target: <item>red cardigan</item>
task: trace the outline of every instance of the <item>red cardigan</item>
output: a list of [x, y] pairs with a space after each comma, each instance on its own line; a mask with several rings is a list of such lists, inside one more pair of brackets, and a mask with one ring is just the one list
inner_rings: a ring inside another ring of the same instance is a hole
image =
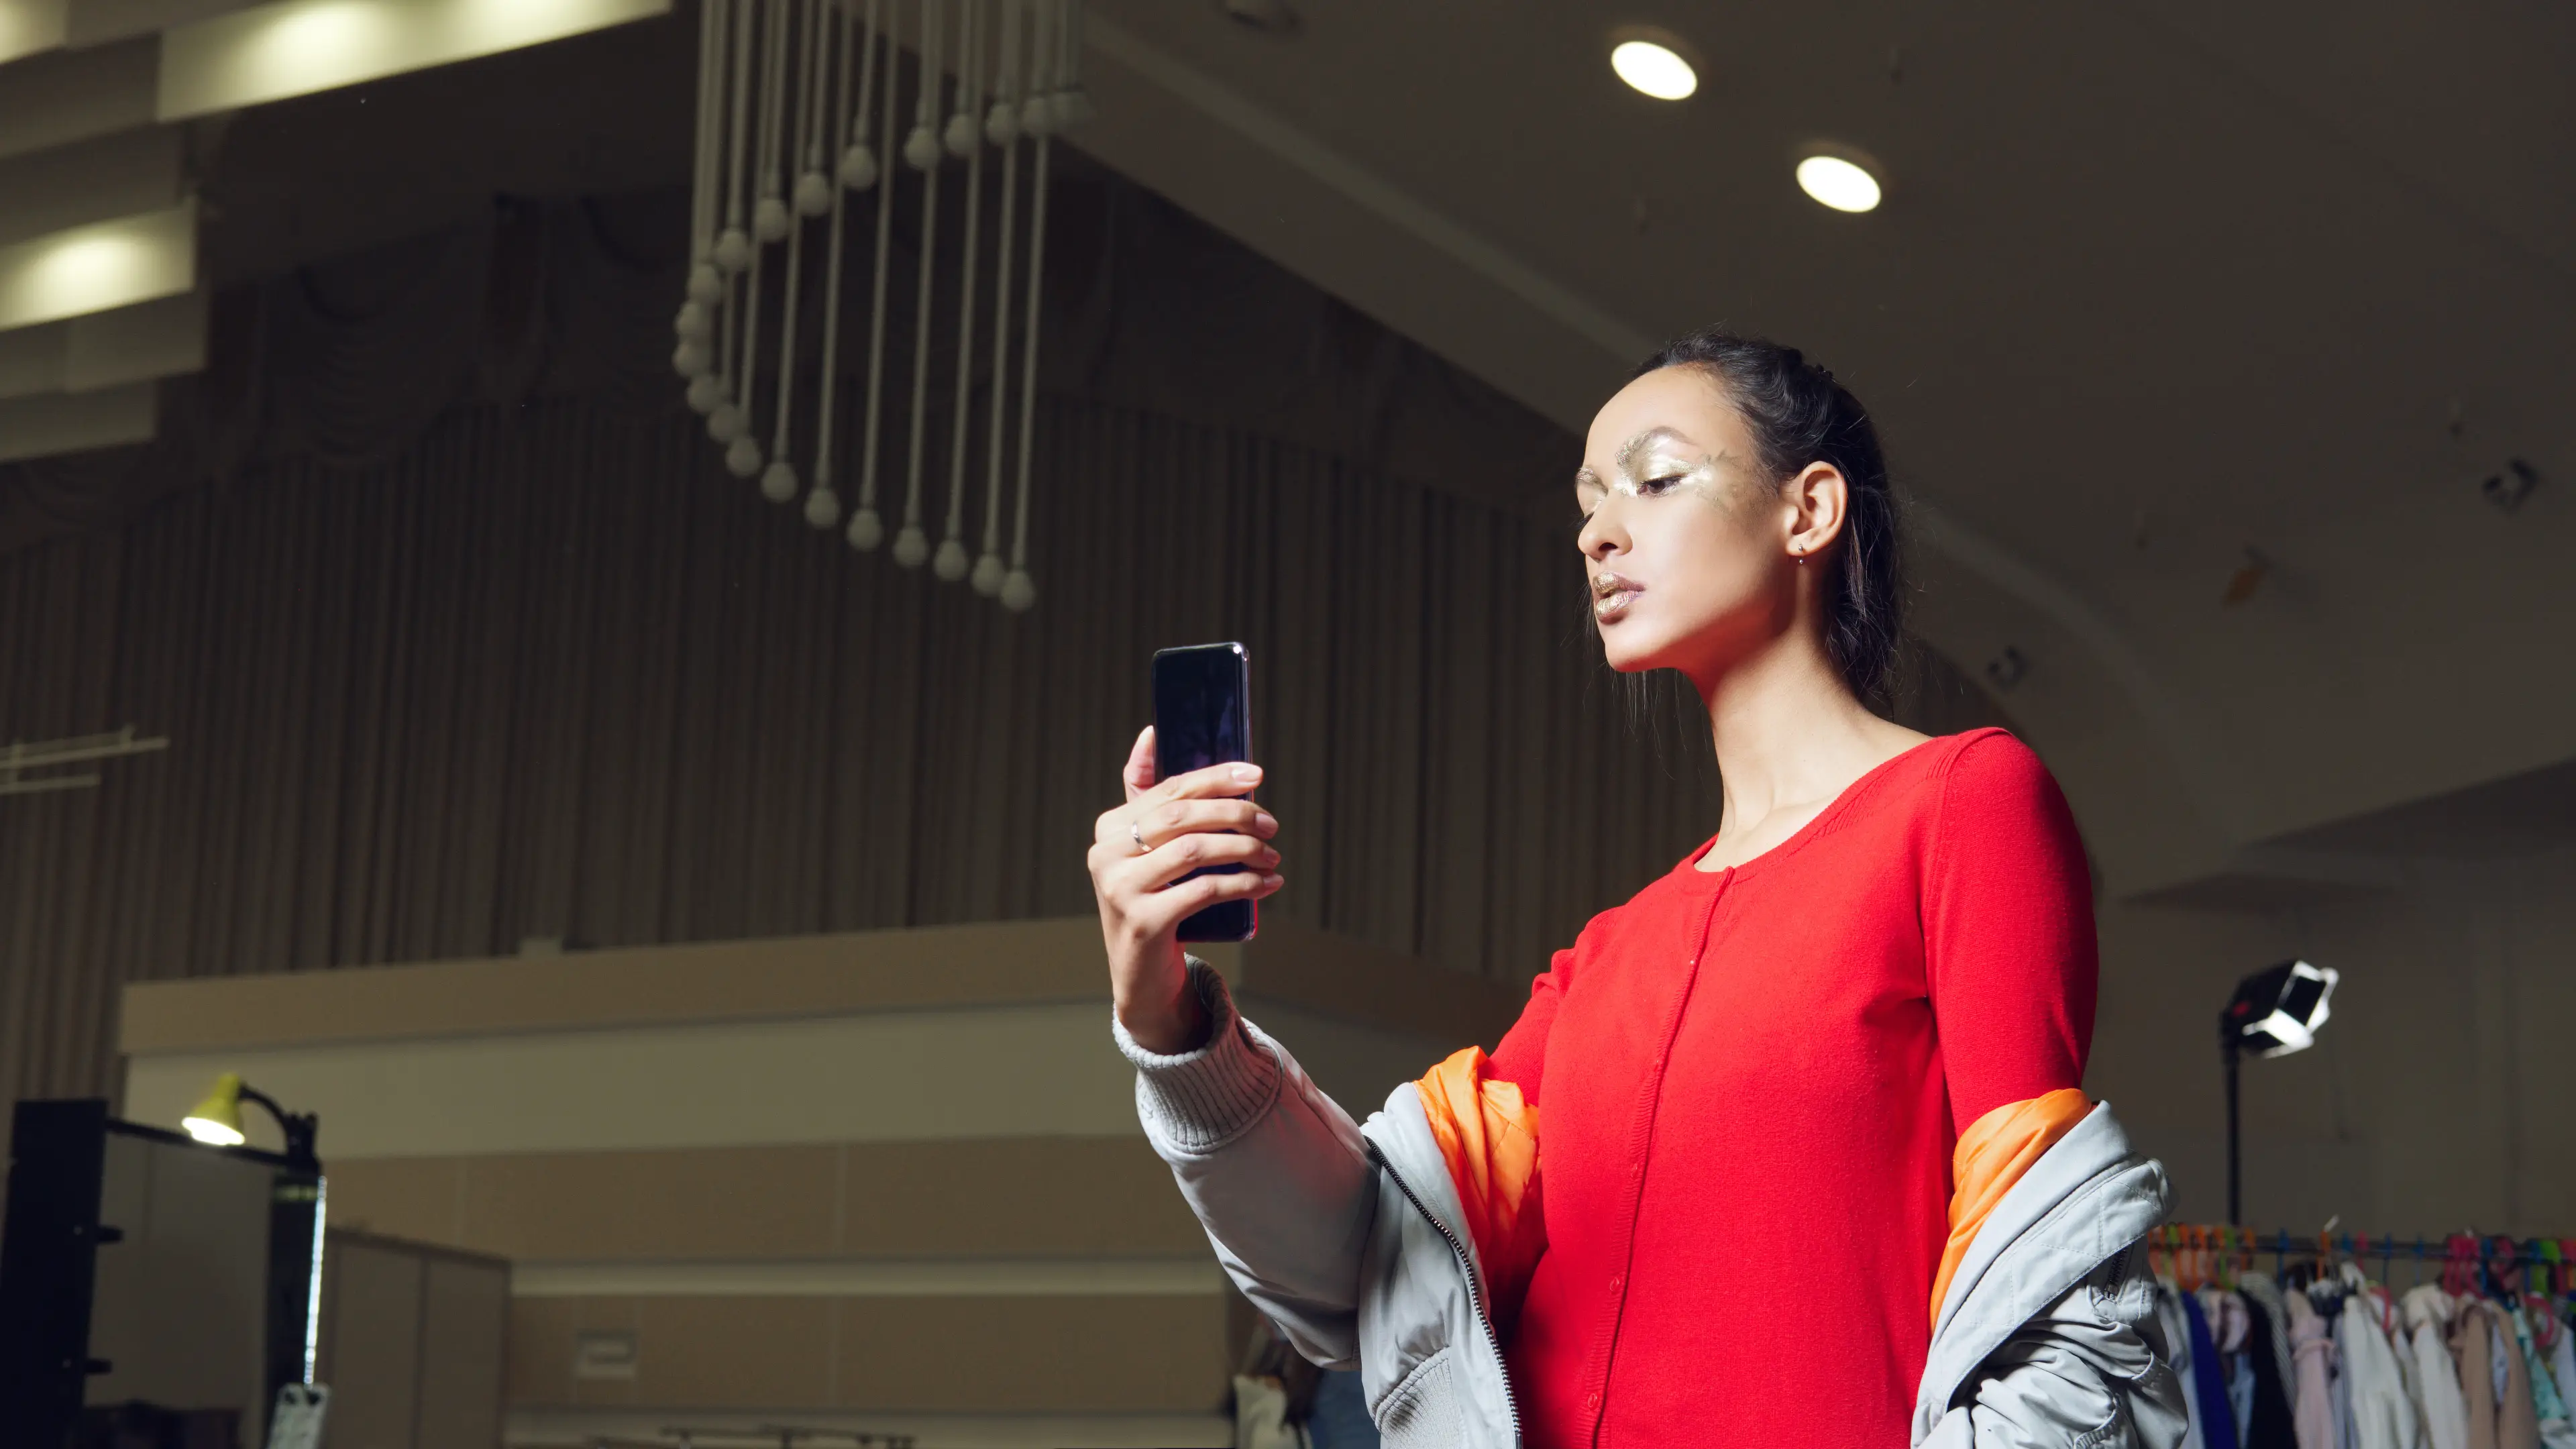
[[1493, 1055], [1493, 1076], [1516, 1083], [1540, 1108], [1545, 1247], [1509, 1327], [1506, 1355], [1532, 1449], [1685, 1444], [1902, 1448], [1929, 1341], [1927, 1302], [1944, 1243], [1956, 1135], [1990, 1108], [2080, 1084], [2091, 1034], [2098, 967], [2086, 860], [2064, 798], [2034, 754], [2000, 729], [1929, 741], [1871, 771], [1787, 842], [1741, 866], [1703, 873], [1697, 852], [1624, 905], [1597, 916], [1534, 984], [1528, 1007]]

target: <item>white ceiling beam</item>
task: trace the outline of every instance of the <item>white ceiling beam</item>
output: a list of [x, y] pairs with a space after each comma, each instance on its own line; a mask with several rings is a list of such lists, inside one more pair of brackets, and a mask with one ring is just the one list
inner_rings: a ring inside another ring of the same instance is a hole
[[0, 399], [57, 393], [65, 390], [68, 377], [69, 337], [70, 322], [65, 322], [0, 332]]
[[182, 200], [184, 134], [179, 127], [156, 127], [110, 134], [35, 153], [0, 160], [0, 247], [83, 224], [167, 208]]
[[158, 384], [144, 382], [95, 392], [0, 400], [0, 463], [107, 447], [149, 442], [155, 436]]
[[0, 399], [89, 391], [205, 370], [208, 297], [203, 290], [38, 326], [0, 331]]
[[70, 0], [63, 44], [76, 48], [153, 34], [187, 24], [248, 8], [256, 0]]
[[669, 0], [316, 0], [282, 0], [182, 26], [163, 34], [157, 113], [164, 120], [184, 119], [299, 96], [547, 42], [669, 12]]
[[0, 0], [0, 64], [57, 48], [65, 43], [69, 0]]
[[65, 391], [78, 393], [204, 371], [207, 356], [208, 294], [201, 290], [70, 319], [65, 327]]
[[196, 209], [193, 201], [168, 209], [84, 225], [0, 247], [0, 330], [36, 325], [185, 293], [196, 287]]
[[152, 124], [157, 96], [158, 38], [149, 38], [86, 50], [57, 50], [0, 67], [0, 157], [22, 155]]

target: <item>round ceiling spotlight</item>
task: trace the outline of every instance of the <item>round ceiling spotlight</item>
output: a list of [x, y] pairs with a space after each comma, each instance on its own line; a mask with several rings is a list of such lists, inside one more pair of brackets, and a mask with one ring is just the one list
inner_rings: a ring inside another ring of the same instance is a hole
[[1640, 93], [1659, 100], [1678, 101], [1693, 95], [1698, 87], [1697, 71], [1672, 38], [1659, 32], [1627, 30], [1615, 36], [1610, 58], [1612, 69], [1622, 81]]
[[1808, 154], [1796, 163], [1795, 173], [1798, 184], [1811, 199], [1828, 208], [1847, 213], [1865, 213], [1878, 208], [1883, 198], [1881, 183], [1870, 168], [1846, 156], [1819, 152]]

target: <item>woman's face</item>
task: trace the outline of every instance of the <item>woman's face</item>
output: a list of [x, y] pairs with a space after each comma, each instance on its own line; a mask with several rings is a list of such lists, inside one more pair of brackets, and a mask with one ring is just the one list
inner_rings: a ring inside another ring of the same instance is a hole
[[[1801, 488], [1818, 469], [1812, 467], [1787, 484], [1764, 477], [1751, 435], [1715, 380], [1697, 368], [1671, 367], [1637, 377], [1604, 405], [1591, 425], [1575, 491], [1586, 521], [1578, 537], [1593, 592], [1594, 615], [1610, 667], [1625, 672], [1677, 667], [1703, 684], [1794, 624], [1798, 549], [1821, 548]], [[1838, 506], [1840, 476], [1825, 467], [1833, 482]]]

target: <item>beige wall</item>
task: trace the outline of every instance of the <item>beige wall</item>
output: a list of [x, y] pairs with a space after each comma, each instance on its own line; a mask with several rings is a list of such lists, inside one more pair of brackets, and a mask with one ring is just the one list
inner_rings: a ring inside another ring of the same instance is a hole
[[2473, 859], [2386, 861], [2379, 885], [2312, 891], [2304, 902], [2236, 911], [2112, 903], [2100, 912], [2106, 965], [2090, 1088], [2113, 1101], [2173, 1171], [2185, 1220], [2215, 1222], [2224, 1216], [2224, 1116], [2215, 1016], [2242, 974], [2297, 954], [2342, 972], [2331, 1020], [2310, 1052], [2243, 1066], [2246, 1216], [2254, 1226], [2312, 1232], [2337, 1215], [2346, 1230], [2429, 1236], [2467, 1230], [2558, 1236], [2576, 1234], [2576, 1054], [2565, 1043], [2576, 1022], [2576, 850]]
[[[1136, 1127], [1132, 1075], [1109, 1044], [1095, 919], [943, 927], [137, 986], [125, 995], [126, 1116], [174, 1125], [216, 1072], [233, 1069], [297, 1109], [319, 1112], [334, 1226], [508, 1259], [513, 1265], [509, 1393], [513, 1442], [552, 1443], [629, 1431], [654, 1414], [725, 1425], [781, 1418], [921, 1434], [924, 1445], [1224, 1442], [1222, 1407], [1240, 1319], [1199, 1229]], [[1497, 1038], [1519, 993], [1280, 920], [1247, 945], [1209, 950], [1251, 1012], [1293, 1046], [1321, 1084], [1360, 1111], [1459, 1045]], [[602, 1379], [576, 1367], [591, 1334], [632, 1344], [632, 1370]]]

